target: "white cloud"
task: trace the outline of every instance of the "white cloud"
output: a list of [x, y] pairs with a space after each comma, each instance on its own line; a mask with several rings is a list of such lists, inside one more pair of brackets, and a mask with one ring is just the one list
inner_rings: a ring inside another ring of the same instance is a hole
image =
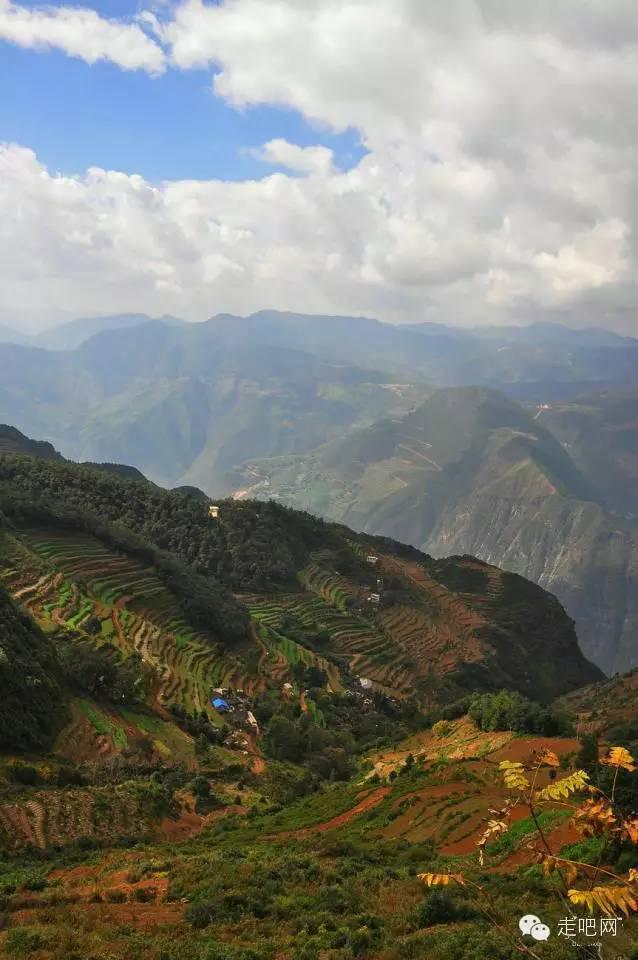
[[281, 138], [277, 138], [266, 143], [260, 148], [252, 151], [253, 155], [264, 162], [278, 166], [284, 167], [291, 171], [306, 174], [317, 174], [326, 175], [332, 171], [333, 159], [333, 151], [323, 146], [300, 147]]
[[4, 40], [25, 48], [58, 48], [70, 56], [79, 58], [91, 64], [101, 60], [111, 61], [126, 71], [140, 69], [153, 74], [161, 73], [165, 68], [165, 57], [161, 47], [145, 34], [138, 24], [103, 19], [91, 8], [51, 6], [32, 9], [14, 3], [9, 0], [0, 0], [0, 39]]
[[267, 306], [313, 311], [368, 313], [391, 319], [433, 319], [455, 323], [497, 322], [557, 314], [574, 322], [604, 322], [637, 334], [638, 118], [634, 108], [637, 94], [638, 8], [632, 0], [537, 0], [532, 4], [504, 3], [500, 0], [449, 0], [444, 4], [410, 0], [231, 0], [212, 4], [187, 0], [173, 11], [142, 18], [164, 47], [173, 68], [214, 67], [213, 90], [234, 105], [274, 104], [298, 110], [312, 122], [336, 130], [355, 128], [369, 153], [350, 171], [337, 170], [331, 151], [322, 146], [300, 147], [283, 139], [271, 140], [257, 151], [260, 159], [304, 177], [279, 173], [243, 183], [180, 182], [152, 185], [137, 177], [94, 170], [77, 179], [58, 177], [43, 169], [31, 153], [9, 146], [2, 155], [3, 232], [13, 241], [10, 259], [0, 267], [0, 294], [10, 316], [38, 319], [69, 313], [135, 309], [203, 317], [221, 309], [245, 312]]

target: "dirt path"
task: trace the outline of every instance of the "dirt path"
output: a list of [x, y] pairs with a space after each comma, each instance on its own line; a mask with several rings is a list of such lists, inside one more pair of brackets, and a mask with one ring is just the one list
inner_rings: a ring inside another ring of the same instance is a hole
[[243, 815], [247, 813], [247, 808], [238, 804], [231, 804], [223, 808], [203, 815], [197, 814], [192, 805], [189, 809], [185, 804], [178, 819], [163, 818], [156, 831], [156, 835], [160, 840], [174, 842], [184, 840], [196, 836], [213, 823], [230, 815]]
[[258, 776], [263, 774], [266, 769], [266, 764], [257, 746], [256, 737], [254, 734], [246, 734], [247, 745], [249, 753], [253, 756], [253, 762], [251, 768], [252, 773]]
[[390, 787], [382, 787], [369, 793], [355, 806], [349, 810], [327, 821], [293, 831], [270, 835], [264, 839], [270, 840], [293, 839], [301, 839], [317, 833], [326, 832], [343, 826], [362, 814], [374, 808], [390, 793]]
[[127, 603], [131, 600], [131, 596], [125, 595], [118, 598], [113, 605], [112, 610], [112, 621], [119, 640], [124, 648], [129, 647], [130, 645], [126, 636], [125, 631], [120, 619], [120, 612], [125, 608]]

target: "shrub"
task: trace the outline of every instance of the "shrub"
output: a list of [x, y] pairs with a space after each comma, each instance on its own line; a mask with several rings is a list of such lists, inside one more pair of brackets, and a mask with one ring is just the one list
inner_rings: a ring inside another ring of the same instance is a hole
[[153, 902], [156, 898], [156, 890], [152, 887], [142, 887], [135, 889], [134, 894], [135, 900], [141, 903], [148, 903]]
[[6, 936], [5, 945], [7, 956], [18, 958], [29, 957], [31, 954], [45, 946], [44, 938], [36, 931], [26, 926], [22, 926], [9, 929]]
[[207, 778], [201, 775], [197, 775], [192, 782], [192, 791], [195, 797], [202, 800], [206, 800], [210, 798], [211, 789], [210, 788], [210, 784]]
[[36, 892], [44, 890], [47, 887], [48, 883], [47, 879], [43, 876], [31, 876], [23, 884], [23, 889]]
[[42, 783], [42, 779], [37, 769], [31, 765], [19, 763], [13, 763], [8, 765], [7, 769], [7, 773], [9, 777], [14, 783], [26, 786], [35, 786]]
[[354, 957], [358, 957], [362, 955], [366, 955], [374, 943], [375, 937], [375, 933], [366, 927], [363, 927], [354, 931], [350, 935], [350, 943], [352, 951]]
[[495, 694], [477, 694], [471, 698], [468, 712], [470, 717], [480, 729], [486, 731], [509, 730], [519, 733], [534, 733], [549, 736], [567, 735], [573, 732], [568, 720], [550, 709], [533, 702], [516, 692], [502, 690]]
[[189, 906], [186, 912], [186, 920], [196, 929], [203, 929], [215, 920], [217, 916], [217, 905], [215, 901], [200, 901]]
[[434, 889], [420, 908], [419, 919], [421, 926], [426, 927], [442, 924], [452, 923], [464, 919], [468, 919], [472, 912], [465, 903], [461, 902], [444, 889]]
[[108, 902], [113, 903], [121, 903], [126, 902], [127, 898], [126, 894], [123, 890], [115, 888], [105, 891], [105, 898]]
[[452, 726], [450, 722], [446, 720], [439, 720], [433, 725], [432, 729], [432, 733], [438, 738], [442, 738], [446, 736], [451, 732]]

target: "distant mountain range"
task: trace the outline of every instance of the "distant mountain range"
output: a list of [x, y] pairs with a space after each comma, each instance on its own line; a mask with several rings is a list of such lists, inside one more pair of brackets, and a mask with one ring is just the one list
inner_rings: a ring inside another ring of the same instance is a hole
[[221, 340], [245, 341], [301, 350], [329, 361], [389, 372], [402, 379], [419, 379], [438, 386], [462, 386], [471, 384], [495, 386], [522, 397], [557, 399], [580, 392], [586, 384], [631, 384], [637, 382], [638, 340], [597, 329], [575, 330], [556, 324], [536, 324], [526, 327], [492, 327], [463, 329], [434, 324], [393, 325], [362, 317], [317, 316], [271, 311], [261, 311], [245, 318], [221, 314], [207, 321]]
[[[135, 313], [81, 318], [69, 321], [32, 335], [20, 333], [8, 326], [0, 324], [0, 343], [9, 343], [58, 350], [72, 350], [93, 336], [108, 330], [128, 329], [153, 320], [148, 315]], [[169, 316], [159, 318], [163, 323], [180, 325], [185, 321]]]
[[299, 350], [255, 342], [249, 338], [222, 335], [215, 323], [176, 326], [152, 320], [139, 326], [99, 333], [72, 351], [53, 351], [8, 344], [0, 344], [0, 416], [29, 435], [49, 438], [65, 455], [80, 460], [129, 462], [154, 480], [167, 486], [190, 484], [212, 491], [223, 490], [226, 472], [250, 456], [305, 451], [357, 425], [368, 424], [389, 412], [401, 415], [422, 401], [430, 390], [422, 383], [398, 382], [390, 375], [327, 360]]
[[436, 391], [419, 409], [403, 417], [383, 420], [303, 456], [247, 462], [236, 474], [237, 485], [252, 496], [273, 497], [365, 531], [395, 537], [436, 556], [468, 553], [518, 572], [556, 593], [576, 620], [580, 642], [587, 656], [608, 672], [627, 669], [638, 661], [638, 470], [638, 391], [618, 395], [602, 394], [574, 403], [528, 411], [501, 393], [484, 388], [449, 388]]
[[25, 344], [0, 342], [0, 418], [32, 436], [45, 438], [67, 458], [99, 464], [128, 464], [161, 486], [194, 488], [207, 494], [274, 496], [364, 529], [397, 537], [435, 554], [467, 552], [519, 572], [556, 591], [577, 621], [584, 651], [609, 672], [638, 663], [636, 519], [638, 512], [638, 340], [594, 329], [577, 331], [554, 324], [468, 330], [431, 324], [389, 325], [368, 318], [319, 316], [263, 311], [244, 318], [221, 313], [203, 324], [131, 314], [71, 322]]

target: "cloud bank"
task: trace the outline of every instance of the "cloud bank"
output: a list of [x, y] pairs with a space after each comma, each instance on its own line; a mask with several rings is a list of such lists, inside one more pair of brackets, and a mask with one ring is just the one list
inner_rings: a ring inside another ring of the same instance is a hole
[[79, 58], [90, 64], [103, 60], [110, 61], [125, 70], [144, 70], [154, 75], [163, 72], [165, 65], [165, 53], [136, 23], [122, 23], [102, 18], [92, 9], [62, 6], [31, 9], [13, 3], [9, 0], [0, 0], [0, 39], [25, 48], [58, 49], [70, 56]]
[[[636, 271], [638, 196], [637, 96], [638, 8], [632, 0], [537, 0], [531, 5], [495, 0], [449, 0], [444, 4], [407, 0], [229, 0], [213, 5], [189, 0], [162, 15], [141, 17], [140, 24], [114, 24], [80, 9], [48, 8], [23, 18], [15, 5], [0, 2], [0, 36], [8, 36], [7, 22], [25, 22], [10, 38], [17, 43], [55, 45], [90, 62], [104, 56], [128, 70], [210, 68], [214, 93], [236, 106], [267, 104], [291, 108], [331, 130], [356, 129], [368, 152], [351, 171], [339, 171], [330, 150], [273, 140], [261, 147], [260, 158], [286, 172], [266, 172], [262, 180], [236, 183], [186, 181], [151, 184], [139, 176], [92, 169], [75, 179], [48, 172], [28, 148], [6, 145], [0, 155], [0, 237], [10, 250], [0, 267], [0, 298], [7, 318], [34, 322], [95, 311], [141, 310], [203, 318], [218, 310], [243, 312], [270, 306], [314, 312], [367, 313], [394, 321], [428, 319], [458, 324], [514, 322], [551, 317], [579, 325], [598, 324], [638, 334]], [[84, 50], [71, 27], [75, 17], [93, 24]]]

